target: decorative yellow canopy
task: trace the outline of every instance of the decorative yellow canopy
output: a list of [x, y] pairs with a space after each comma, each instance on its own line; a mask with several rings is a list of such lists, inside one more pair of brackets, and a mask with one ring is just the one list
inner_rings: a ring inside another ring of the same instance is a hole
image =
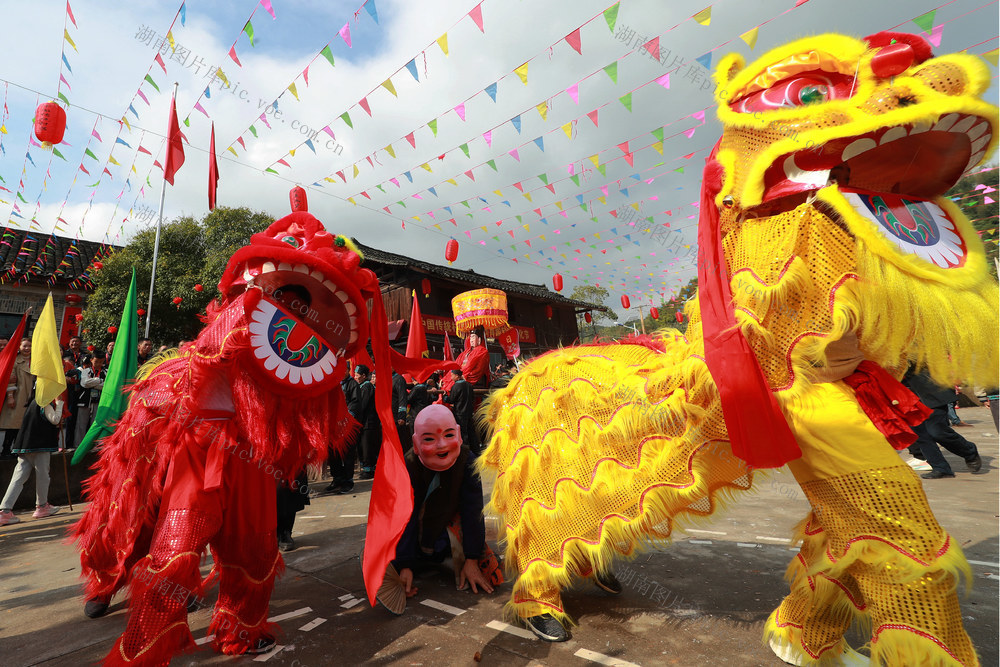
[[483, 326], [487, 337], [493, 337], [509, 328], [506, 294], [502, 290], [488, 289], [484, 288], [460, 293], [452, 299], [452, 306], [457, 332], [461, 335], [467, 335], [477, 326]]

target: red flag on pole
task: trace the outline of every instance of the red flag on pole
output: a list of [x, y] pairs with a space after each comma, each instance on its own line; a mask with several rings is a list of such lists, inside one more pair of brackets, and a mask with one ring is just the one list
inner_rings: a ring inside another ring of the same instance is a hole
[[174, 184], [174, 175], [184, 163], [185, 158], [183, 144], [184, 136], [180, 130], [177, 115], [175, 98], [172, 98], [168, 132], [167, 150], [165, 159], [164, 174], [164, 178], [167, 183]]
[[[21, 339], [23, 338], [27, 320], [30, 310], [23, 315], [15, 331], [11, 336], [8, 343], [0, 353], [0, 382], [6, 383], [12, 371], [19, 350]], [[0, 401], [0, 413], [2, 413], [5, 401]]]
[[405, 356], [409, 358], [420, 358], [428, 356], [428, 350], [425, 332], [419, 307], [418, 300], [415, 290], [414, 291]]
[[208, 198], [210, 211], [216, 207], [216, 196], [217, 186], [219, 179], [219, 174], [216, 155], [215, 142], [214, 123], [213, 121], [211, 128], [209, 167]]
[[447, 331], [445, 331], [444, 336], [444, 341], [443, 360], [447, 360], [450, 361], [454, 360], [453, 352], [450, 344], [449, 337]]

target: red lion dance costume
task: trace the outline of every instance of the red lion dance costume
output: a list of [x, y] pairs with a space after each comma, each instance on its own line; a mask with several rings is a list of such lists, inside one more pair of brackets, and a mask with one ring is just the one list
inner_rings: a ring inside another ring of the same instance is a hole
[[[298, 211], [276, 222], [233, 255], [219, 284], [221, 300], [209, 306], [205, 327], [194, 342], [147, 373], [133, 387], [130, 403], [112, 435], [107, 438], [88, 489], [91, 505], [75, 527], [88, 599], [109, 600], [123, 585], [131, 588], [128, 625], [105, 661], [108, 665], [165, 665], [174, 653], [195, 646], [186, 620], [188, 600], [217, 577], [220, 593], [209, 630], [217, 651], [239, 655], [273, 642], [267, 608], [275, 580], [283, 568], [276, 541], [276, 483], [294, 479], [303, 466], [321, 461], [330, 442], [344, 442], [343, 435], [356, 425], [348, 413], [339, 385], [347, 358], [364, 349], [370, 329], [366, 299], [373, 302], [371, 326], [377, 373], [390, 376], [385, 318], [377, 279], [371, 271], [360, 268], [361, 257], [348, 238], [330, 235], [313, 215]], [[389, 407], [389, 382], [383, 382], [375, 399], [392, 447], [383, 447], [370, 513], [369, 538], [364, 567], [371, 591], [376, 589], [412, 506], [412, 497], [396, 491], [410, 486], [392, 482], [407, 478]], [[198, 565], [206, 545], [212, 549], [215, 566], [207, 581], [201, 582]], [[396, 367], [415, 374], [422, 370], [406, 364], [398, 354], [393, 356]]]

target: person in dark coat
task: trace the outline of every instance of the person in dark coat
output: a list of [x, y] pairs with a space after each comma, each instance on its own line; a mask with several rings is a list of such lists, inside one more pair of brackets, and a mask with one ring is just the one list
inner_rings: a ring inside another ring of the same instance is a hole
[[975, 473], [981, 469], [982, 463], [977, 447], [953, 430], [949, 422], [947, 406], [955, 397], [954, 389], [937, 385], [926, 372], [916, 373], [912, 367], [901, 381], [933, 412], [923, 423], [913, 428], [918, 437], [911, 449], [917, 448], [920, 454], [932, 469], [920, 476], [925, 479], [937, 479], [955, 476], [950, 465], [940, 451], [938, 444], [964, 460], [969, 470]]
[[284, 480], [278, 481], [277, 492], [277, 534], [279, 550], [283, 552], [294, 550], [296, 545], [292, 537], [292, 532], [296, 513], [300, 511], [310, 504], [307, 472], [303, 469], [296, 478], [289, 483]]
[[451, 406], [456, 420], [461, 430], [463, 441], [476, 457], [480, 452], [478, 438], [473, 422], [474, 398], [472, 385], [464, 379], [461, 369], [451, 370], [453, 383], [446, 400]]
[[66, 394], [62, 394], [59, 398], [43, 408], [36, 405], [33, 391], [25, 410], [21, 426], [13, 443], [12, 452], [18, 455], [18, 463], [0, 506], [0, 526], [20, 522], [12, 510], [33, 468], [36, 476], [36, 507], [33, 518], [44, 518], [57, 513], [61, 508], [48, 503], [48, 491], [50, 482], [49, 469], [51, 453], [59, 450], [58, 441], [60, 426], [63, 419]]
[[382, 433], [381, 425], [377, 414], [375, 400], [375, 386], [370, 382], [371, 374], [370, 369], [364, 365], [358, 365], [354, 374], [359, 385], [358, 394], [358, 413], [357, 420], [361, 425], [359, 444], [361, 464], [360, 480], [374, 479], [376, 465], [381, 447]]
[[[331, 446], [328, 458], [332, 480], [325, 490], [338, 495], [349, 493], [354, 487], [353, 479], [359, 434], [355, 432], [349, 436], [349, 440], [343, 454], [337, 454]], [[360, 423], [360, 399], [359, 394], [360, 386], [348, 368], [341, 382], [341, 387], [344, 394], [348, 411], [353, 418]]]
[[[414, 423], [417, 415], [424, 408], [431, 404], [437, 399], [433, 392], [437, 392], [439, 374], [436, 372], [431, 374], [426, 381], [414, 385], [409, 394], [407, 401], [409, 409], [407, 420], [407, 425], [410, 433], [413, 434]], [[408, 442], [405, 447], [410, 447], [412, 443]]]
[[406, 380], [394, 369], [392, 372], [392, 410], [397, 430], [397, 435], [405, 453], [410, 447], [411, 435], [406, 423], [408, 394]]

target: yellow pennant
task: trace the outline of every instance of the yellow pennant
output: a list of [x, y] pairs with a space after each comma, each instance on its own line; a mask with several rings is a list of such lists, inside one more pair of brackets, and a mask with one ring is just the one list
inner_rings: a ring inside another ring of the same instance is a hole
[[130, 131], [131, 131], [131, 127], [129, 122], [126, 116], [123, 116], [121, 120], [129, 130]]
[[528, 73], [528, 69], [529, 63], [526, 62], [514, 70], [515, 74], [517, 74], [522, 81], [523, 84], [527, 84]]
[[[216, 76], [228, 87], [230, 85], [226, 76], [221, 68], [216, 69]], [[289, 87], [294, 89], [294, 83]], [[297, 94], [296, 97], [298, 100]]]
[[598, 201], [603, 204], [606, 204], [606, 197], [602, 195], [603, 196], [598, 197]]
[[291, 82], [287, 89], [296, 99], [297, 100], [299, 100], [295, 83]]
[[653, 142], [652, 147], [661, 155], [663, 155], [663, 141]]
[[8, 132], [6, 128], [5, 124], [0, 124], [0, 133], [5, 134], [9, 133]]
[[78, 53], [78, 50], [75, 44], [71, 38], [69, 34], [67, 29], [64, 29], [64, 38]]
[[544, 234], [543, 234], [538, 237], [545, 242], [546, 238]]
[[487, 231], [487, 227], [485, 226], [481, 226], [480, 228], [485, 234]]
[[530, 232], [530, 226], [527, 224], [522, 225], [522, 226], [525, 231]]
[[324, 178], [325, 181], [333, 183], [335, 182], [335, 178], [334, 180], [333, 178], [328, 176]]
[[494, 190], [493, 193], [499, 196], [502, 196], [502, 192], [499, 190]]
[[227, 150], [233, 153], [235, 155], [233, 156], [239, 157], [237, 153], [231, 145]]
[[598, 154], [594, 154], [589, 158], [593, 164], [594, 164], [595, 168], [599, 166], [599, 156]]
[[702, 25], [707, 26], [710, 24], [711, 18], [711, 13], [712, 7], [710, 6], [705, 9], [699, 12], [692, 17], [695, 21]]
[[349, 201], [351, 203], [356, 206], [357, 204], [353, 198], [354, 197], [350, 197], [346, 200]]
[[380, 85], [390, 92], [394, 96], [398, 97], [397, 93], [390, 79], [387, 79]]
[[436, 40], [444, 55], [449, 56], [447, 32], [440, 37]]
[[559, 210], [563, 210], [563, 208], [562, 201], [556, 201], [555, 204]]
[[1000, 55], [1000, 49], [994, 49], [981, 55], [983, 57], [995, 67], [999, 66], [998, 65], [998, 55]]
[[427, 171], [430, 172], [432, 172], [432, 170], [428, 163], [424, 163], [421, 165], [419, 165]]
[[356, 179], [359, 174], [359, 169], [356, 163], [355, 163], [353, 167], [353, 177]]
[[391, 156], [394, 158], [396, 157], [394, 150], [391, 144], [386, 146], [384, 150]]
[[121, 166], [119, 162], [112, 156], [109, 156], [108, 161], [112, 164], [119, 166]]
[[532, 201], [530, 193], [523, 193], [523, 195], [529, 202]]
[[637, 203], [631, 203], [630, 205], [638, 212], [639, 210], [639, 204]]
[[570, 121], [562, 126], [563, 131], [564, 131], [568, 138], [572, 139], [573, 121]]
[[435, 224], [432, 226], [439, 230], [443, 230], [442, 229], [440, 225], [441, 224]]
[[546, 120], [548, 105], [546, 101], [544, 101], [537, 105], [536, 104], [536, 109], [540, 115], [543, 120]]
[[421, 220], [421, 218], [417, 215], [413, 216], [412, 215], [412, 219], [416, 220], [418, 222], [422, 221]]
[[596, 239], [600, 240], [601, 238], [600, 234], [599, 233], [595, 233], [594, 236]]
[[457, 182], [452, 178], [450, 178], [445, 181], [455, 186], [457, 186]]
[[166, 37], [170, 45], [173, 52], [176, 52], [176, 43], [172, 35], [172, 31], [168, 31]]
[[294, 157], [296, 149], [290, 149], [289, 151], [289, 155], [292, 157]]
[[750, 30], [744, 33], [740, 36], [743, 41], [749, 46], [751, 50], [754, 48], [758, 38], [759, 27], [755, 27]]

